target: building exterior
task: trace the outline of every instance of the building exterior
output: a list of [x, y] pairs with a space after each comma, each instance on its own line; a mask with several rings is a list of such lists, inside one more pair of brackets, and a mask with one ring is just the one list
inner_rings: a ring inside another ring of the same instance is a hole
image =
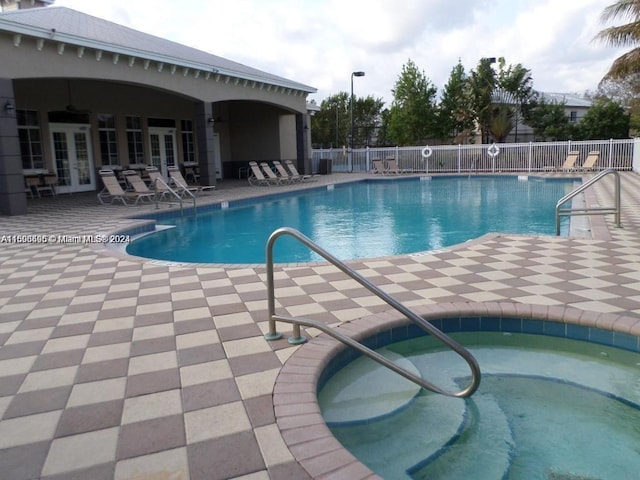
[[165, 171], [168, 166], [190, 164], [198, 166], [201, 184], [212, 185], [223, 178], [237, 178], [249, 161], [294, 160], [302, 171], [310, 170], [310, 132], [306, 98], [314, 88], [204, 52], [63, 7], [49, 6], [54, 0], [1, 0], [3, 8], [0, 20], [0, 214], [26, 214], [24, 173], [48, 170], [57, 174], [59, 192], [93, 191], [101, 188], [97, 172], [103, 166], [122, 168], [154, 165]]
[[[564, 107], [565, 113], [571, 123], [576, 123], [580, 121], [591, 107], [592, 102], [577, 95], [567, 93], [539, 92], [539, 98], [548, 103], [555, 103]], [[535, 141], [539, 140], [535, 136], [532, 127], [524, 123], [521, 118], [516, 118], [517, 123], [507, 137], [505, 141], [511, 143]]]

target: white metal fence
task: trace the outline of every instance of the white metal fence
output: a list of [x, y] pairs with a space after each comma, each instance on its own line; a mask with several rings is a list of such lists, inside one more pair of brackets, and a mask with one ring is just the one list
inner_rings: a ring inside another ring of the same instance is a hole
[[354, 149], [351, 153], [346, 149], [313, 149], [312, 154], [312, 163], [313, 173], [327, 173], [328, 168], [335, 172], [362, 172], [371, 171], [374, 160], [396, 159], [400, 169], [416, 172], [432, 173], [501, 172], [535, 172], [559, 169], [565, 161], [569, 151], [579, 151], [580, 155], [576, 166], [580, 165], [590, 151], [596, 150], [601, 152], [596, 169], [612, 168], [618, 170], [632, 170], [634, 154], [634, 139], [614, 140], [519, 143], [491, 145], [445, 145], [429, 147], [421, 146]]

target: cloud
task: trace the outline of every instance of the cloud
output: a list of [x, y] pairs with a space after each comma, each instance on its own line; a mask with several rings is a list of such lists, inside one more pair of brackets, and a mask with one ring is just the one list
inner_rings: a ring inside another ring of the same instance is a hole
[[382, 98], [389, 104], [392, 99], [391, 92], [404, 64], [411, 58], [441, 91], [459, 58], [468, 71], [475, 68], [481, 57], [504, 56], [508, 63], [521, 63], [532, 71], [534, 87], [540, 90], [581, 92], [595, 88], [611, 63], [622, 52], [593, 42], [593, 37], [605, 26], [600, 23], [600, 14], [613, 0], [437, 0], [273, 0], [266, 2], [255, 0], [193, 0], [179, 5], [173, 0], [111, 0], [107, 2], [88, 2], [84, 0], [57, 0], [55, 5], [66, 6], [172, 40], [318, 88], [318, 94], [311, 96], [319, 102], [330, 95], [350, 89], [350, 73], [357, 70], [365, 71], [367, 75], [354, 81], [355, 95]]

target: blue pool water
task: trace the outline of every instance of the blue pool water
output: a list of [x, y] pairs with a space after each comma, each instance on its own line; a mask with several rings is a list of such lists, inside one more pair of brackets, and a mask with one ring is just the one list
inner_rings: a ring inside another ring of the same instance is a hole
[[[318, 396], [323, 415], [337, 439], [362, 462], [384, 479], [453, 479], [472, 478], [480, 480], [511, 479], [537, 479], [576, 480], [636, 478], [640, 468], [640, 355], [611, 347], [573, 340], [539, 335], [492, 332], [474, 332], [451, 335], [471, 350], [481, 366], [483, 377], [478, 391], [469, 399], [451, 398], [421, 391], [415, 385], [364, 357], [357, 359], [340, 370], [325, 383]], [[421, 337], [392, 344], [377, 351], [405, 366], [410, 365], [424, 377], [440, 386], [453, 389], [468, 385], [469, 370], [465, 363], [430, 337]]]
[[[286, 226], [297, 229], [341, 260], [378, 257], [434, 250], [464, 242], [490, 232], [554, 235], [555, 231], [555, 203], [575, 186], [575, 180], [530, 178], [524, 180], [514, 176], [486, 177], [465, 177], [435, 177], [431, 180], [409, 179], [390, 181], [368, 181], [315, 189], [309, 192], [274, 196], [248, 202], [239, 202], [227, 209], [213, 209], [193, 215], [177, 216], [158, 220], [158, 224], [175, 226], [134, 241], [126, 249], [131, 255], [179, 262], [253, 264], [265, 263], [265, 242], [275, 229]], [[275, 244], [275, 262], [282, 263], [316, 261], [320, 258], [292, 239], [284, 237]], [[566, 235], [568, 221], [563, 227]]]

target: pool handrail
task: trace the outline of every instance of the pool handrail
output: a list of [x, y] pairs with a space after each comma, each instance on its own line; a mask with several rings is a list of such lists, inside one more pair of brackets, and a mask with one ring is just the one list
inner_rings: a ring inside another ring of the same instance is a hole
[[[159, 209], [159, 203], [167, 203], [171, 204], [175, 202], [169, 201], [163, 202], [162, 200], [163, 196], [160, 192], [159, 188], [159, 184], [164, 188], [163, 193], [167, 193], [171, 195], [175, 198], [180, 207], [181, 215], [184, 211], [183, 206], [183, 196], [170, 187], [168, 183], [161, 177], [157, 177], [152, 180], [153, 184], [153, 189], [155, 193], [155, 201], [156, 209]], [[184, 189], [185, 195], [188, 194], [191, 198], [193, 205], [194, 213], [196, 210], [196, 199], [192, 192]]]
[[[481, 376], [479, 364], [473, 355], [463, 346], [430, 323], [373, 284], [297, 230], [289, 227], [283, 227], [274, 231], [267, 240], [266, 249], [266, 259], [268, 300], [269, 330], [264, 339], [271, 341], [282, 338], [282, 334], [276, 331], [276, 320], [282, 321], [293, 325], [293, 336], [288, 339], [289, 343], [298, 344], [306, 342], [306, 338], [301, 335], [300, 326], [316, 328], [392, 370], [423, 388], [430, 391], [448, 396], [462, 398], [471, 396], [479, 387]], [[399, 366], [380, 354], [342, 333], [319, 321], [305, 318], [284, 316], [275, 314], [275, 293], [273, 249], [276, 240], [283, 235], [290, 235], [366, 288], [400, 313], [446, 345], [463, 358], [469, 366], [471, 371], [471, 382], [467, 387], [457, 392], [451, 392], [435, 385], [430, 382]]]
[[[611, 169], [605, 169], [579, 186], [559, 200], [556, 205], [555, 210], [556, 236], [560, 235], [560, 216], [585, 215], [597, 215], [614, 214], [614, 220], [616, 228], [621, 228], [621, 183], [618, 171]], [[614, 203], [614, 207], [598, 207], [576, 208], [562, 208], [562, 205], [570, 200], [583, 191], [603, 178], [608, 175], [614, 175], [615, 180]]]

